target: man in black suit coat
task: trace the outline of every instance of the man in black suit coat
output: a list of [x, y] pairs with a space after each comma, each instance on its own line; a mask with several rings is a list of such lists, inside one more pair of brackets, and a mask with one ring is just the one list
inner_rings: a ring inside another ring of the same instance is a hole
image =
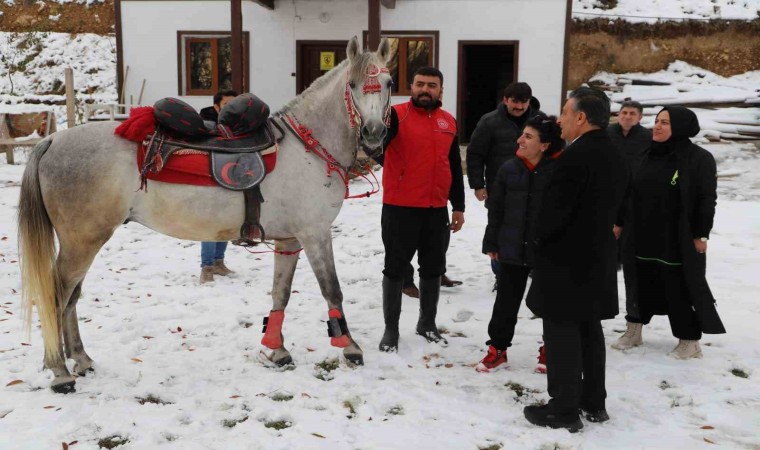
[[628, 182], [625, 159], [606, 133], [610, 112], [609, 100], [603, 92], [589, 88], [579, 88], [572, 92], [564, 106], [558, 122], [562, 129], [562, 137], [570, 144], [555, 164], [555, 171], [546, 188], [543, 203], [537, 219], [534, 275], [527, 302], [530, 309], [543, 319], [547, 369], [548, 393], [552, 398], [546, 406], [527, 406], [524, 410], [525, 417], [533, 424], [577, 431], [583, 427], [578, 410], [591, 422], [602, 422], [609, 419], [605, 407], [605, 346], [601, 320], [613, 318], [618, 312], [616, 269], [616, 243], [613, 228]]

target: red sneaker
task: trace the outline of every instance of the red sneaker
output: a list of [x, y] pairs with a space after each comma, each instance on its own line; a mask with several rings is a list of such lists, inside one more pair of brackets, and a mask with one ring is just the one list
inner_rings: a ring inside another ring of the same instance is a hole
[[547, 369], [546, 366], [546, 361], [545, 348], [543, 344], [539, 349], [538, 363], [537, 364], [535, 370], [536, 373], [546, 374]]
[[502, 364], [507, 363], [507, 350], [501, 350], [497, 349], [490, 344], [487, 355], [480, 361], [476, 367], [476, 371], [485, 373], [489, 372], [493, 369]]

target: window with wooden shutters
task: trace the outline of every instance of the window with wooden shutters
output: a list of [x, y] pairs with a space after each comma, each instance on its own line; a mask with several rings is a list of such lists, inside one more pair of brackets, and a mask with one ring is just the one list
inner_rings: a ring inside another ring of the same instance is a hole
[[[229, 32], [204, 32], [178, 31], [179, 90], [179, 95], [191, 96], [196, 95], [213, 95], [221, 89], [232, 89], [231, 36]], [[243, 70], [243, 92], [248, 92], [248, 49], [249, 33], [244, 31], [243, 36], [242, 66]]]
[[[391, 47], [391, 58], [387, 65], [394, 82], [393, 95], [403, 96], [412, 94], [410, 88], [415, 71], [421, 67], [428, 66], [437, 66], [438, 62], [437, 48], [438, 31], [382, 31], [381, 36], [388, 39]], [[364, 35], [366, 48], [367, 33], [365, 30]]]

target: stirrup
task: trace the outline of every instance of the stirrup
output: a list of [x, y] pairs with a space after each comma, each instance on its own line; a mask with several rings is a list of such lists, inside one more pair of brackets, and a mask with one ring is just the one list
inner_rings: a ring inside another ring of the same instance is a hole
[[241, 237], [242, 238], [235, 239], [229, 242], [233, 245], [243, 247], [252, 247], [257, 246], [260, 242], [255, 241], [250, 239]]

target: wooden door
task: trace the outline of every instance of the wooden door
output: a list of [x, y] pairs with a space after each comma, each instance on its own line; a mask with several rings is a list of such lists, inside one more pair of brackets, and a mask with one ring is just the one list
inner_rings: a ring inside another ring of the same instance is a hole
[[328, 72], [330, 68], [336, 66], [341, 62], [346, 59], [346, 49], [348, 41], [297, 41], [296, 94], [302, 93], [311, 83], [322, 75]]

